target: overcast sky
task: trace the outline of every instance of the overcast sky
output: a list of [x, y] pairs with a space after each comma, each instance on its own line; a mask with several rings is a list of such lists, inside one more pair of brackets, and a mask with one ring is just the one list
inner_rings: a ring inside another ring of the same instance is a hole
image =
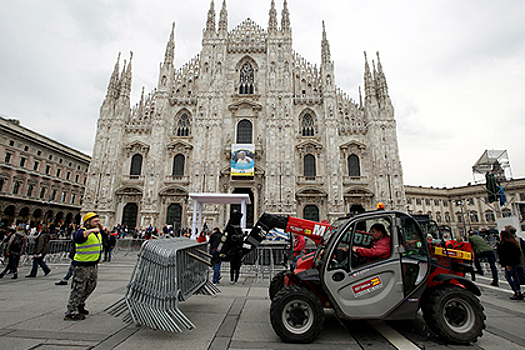
[[[358, 86], [363, 86], [364, 50], [371, 59], [379, 51], [396, 114], [399, 146], [405, 184], [441, 187], [459, 186], [473, 181], [472, 166], [486, 149], [508, 149], [511, 174], [517, 179], [525, 176], [525, 1], [447, 0], [426, 1], [386, 0], [288, 0], [294, 49], [313, 64], [320, 64], [321, 21], [324, 20], [336, 71], [336, 84], [358, 101]], [[23, 125], [91, 155], [99, 111], [118, 53], [129, 60], [129, 50], [134, 51], [132, 104], [138, 102], [143, 85], [147, 93], [156, 86], [160, 64], [163, 60], [172, 22], [176, 22], [175, 63], [177, 68], [200, 52], [202, 35], [210, 0], [181, 0], [149, 1], [0, 0], [0, 115], [20, 120]], [[227, 0], [230, 30], [248, 17], [267, 29], [270, 0]], [[279, 23], [283, 1], [276, 0]], [[223, 1], [215, 0], [217, 18]]]

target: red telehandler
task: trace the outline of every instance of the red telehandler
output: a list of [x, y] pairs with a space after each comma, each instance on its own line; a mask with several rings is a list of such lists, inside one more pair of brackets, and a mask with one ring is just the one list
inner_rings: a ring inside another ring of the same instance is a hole
[[[465, 272], [469, 271], [471, 252], [459, 249], [448, 249], [438, 230], [430, 229], [428, 223], [424, 224], [425, 233], [416, 219], [404, 212], [379, 210], [340, 219], [330, 225], [293, 217], [264, 213], [247, 236], [240, 229], [241, 213], [233, 212], [212, 260], [212, 265], [221, 260], [228, 261], [237, 254], [246, 255], [260, 244], [271, 229], [277, 228], [309, 237], [317, 244], [316, 251], [302, 257], [290, 269], [275, 276], [270, 285], [270, 319], [274, 331], [286, 342], [309, 343], [317, 337], [323, 328], [325, 308], [333, 309], [338, 317], [348, 319], [372, 319], [391, 320], [414, 319], [421, 308], [427, 327], [448, 343], [463, 344], [474, 342], [482, 335], [486, 318], [478, 297], [481, 293], [478, 287], [471, 281], [465, 278]], [[365, 260], [353, 252], [352, 247], [368, 247], [373, 243], [369, 231], [373, 224], [382, 224], [391, 240], [391, 251], [389, 257], [378, 260]]]

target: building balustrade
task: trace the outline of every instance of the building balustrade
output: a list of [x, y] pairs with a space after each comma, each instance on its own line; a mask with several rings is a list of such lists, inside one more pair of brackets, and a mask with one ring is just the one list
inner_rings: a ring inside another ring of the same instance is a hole
[[296, 181], [298, 185], [315, 185], [320, 186], [324, 184], [323, 177], [321, 176], [298, 176], [296, 177], [297, 181]]

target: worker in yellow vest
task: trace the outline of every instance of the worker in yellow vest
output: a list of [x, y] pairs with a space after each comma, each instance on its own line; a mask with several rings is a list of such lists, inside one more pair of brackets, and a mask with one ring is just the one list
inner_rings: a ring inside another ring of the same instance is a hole
[[103, 249], [100, 220], [98, 215], [93, 212], [89, 212], [84, 215], [83, 220], [84, 225], [73, 234], [73, 240], [75, 244], [76, 250], [72, 263], [73, 269], [73, 281], [71, 287], [71, 291], [66, 314], [64, 320], [82, 320], [90, 313], [85, 308], [85, 301], [94, 290], [97, 284], [98, 272], [98, 263], [100, 262]]

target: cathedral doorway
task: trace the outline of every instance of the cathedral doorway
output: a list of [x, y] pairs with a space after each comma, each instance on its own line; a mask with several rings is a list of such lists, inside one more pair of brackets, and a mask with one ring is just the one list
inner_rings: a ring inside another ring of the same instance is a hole
[[317, 206], [315, 205], [306, 205], [303, 210], [303, 217], [304, 219], [318, 222], [320, 221], [319, 218], [319, 210]]
[[182, 207], [179, 203], [174, 203], [169, 205], [167, 209], [166, 218], [166, 224], [174, 226], [173, 227], [173, 231], [178, 237], [180, 234], [181, 225], [182, 217]]
[[[246, 210], [247, 210], [246, 223], [246, 227], [248, 228], [253, 227], [254, 223], [254, 197], [253, 193], [250, 188], [237, 188], [232, 192], [235, 194], [247, 194], [249, 195], [251, 204], [248, 204]], [[235, 210], [241, 211], [241, 205], [239, 204], [231, 204], [230, 207], [230, 216], [234, 209]]]
[[136, 227], [137, 225], [137, 219], [138, 207], [136, 203], [130, 203], [126, 204], [123, 210], [123, 215], [122, 224], [127, 226], [132, 229]]

